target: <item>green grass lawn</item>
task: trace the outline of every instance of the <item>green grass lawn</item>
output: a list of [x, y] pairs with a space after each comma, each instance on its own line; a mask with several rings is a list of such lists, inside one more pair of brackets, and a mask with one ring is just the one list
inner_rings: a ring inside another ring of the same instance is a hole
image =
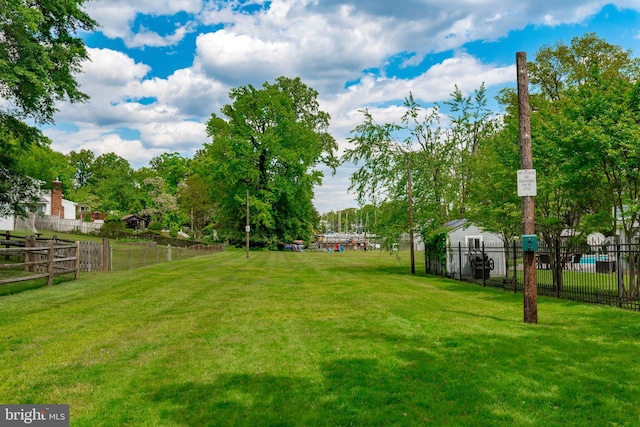
[[0, 298], [0, 403], [68, 403], [71, 408], [71, 426], [116, 426], [289, 425], [293, 426], [374, 425], [528, 425], [532, 426], [639, 425], [640, 365], [640, 313], [539, 298], [539, 325], [523, 324], [522, 295], [437, 278], [409, 275], [408, 256], [399, 259], [382, 252], [313, 253], [254, 252], [248, 260], [243, 251], [228, 251], [121, 272], [83, 274], [79, 280]]

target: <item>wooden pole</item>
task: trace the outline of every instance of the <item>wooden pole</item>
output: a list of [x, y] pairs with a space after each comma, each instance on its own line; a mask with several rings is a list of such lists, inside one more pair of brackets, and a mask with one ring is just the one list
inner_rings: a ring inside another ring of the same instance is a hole
[[[516, 53], [519, 115], [520, 141], [520, 157], [521, 169], [533, 169], [531, 132], [530, 123], [530, 112], [528, 86], [527, 64], [525, 51]], [[524, 251], [523, 256], [524, 280], [524, 323], [538, 323], [537, 308], [537, 285], [535, 255], [535, 251]], [[535, 235], [534, 201], [533, 196], [522, 196], [522, 218], [524, 235]]]
[[250, 215], [249, 194], [249, 189], [247, 189], [246, 192], [246, 258], [249, 258], [250, 238]]
[[408, 168], [408, 179], [407, 183], [408, 187], [408, 205], [409, 215], [410, 237], [410, 246], [411, 274], [415, 276], [415, 264], [414, 241], [414, 224], [413, 211], [412, 188], [411, 156], [408, 152], [407, 170]]
[[47, 285], [52, 287], [53, 283], [54, 273], [54, 240], [50, 240], [48, 246], [48, 280]]

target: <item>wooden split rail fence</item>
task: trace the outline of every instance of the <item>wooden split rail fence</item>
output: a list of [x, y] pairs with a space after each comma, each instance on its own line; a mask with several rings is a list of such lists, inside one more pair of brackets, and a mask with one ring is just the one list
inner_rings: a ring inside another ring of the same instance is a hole
[[[109, 269], [108, 255], [109, 251], [108, 239], [103, 240], [103, 244], [97, 243], [64, 240], [58, 239], [41, 239], [34, 236], [18, 237], [6, 233], [4, 240], [0, 240], [0, 259], [4, 259], [5, 263], [0, 265], [0, 284], [47, 278], [47, 284], [51, 287], [55, 276], [66, 274], [73, 274], [76, 280], [80, 272], [97, 271], [105, 271]], [[24, 272], [16, 277], [4, 277], [2, 270], [16, 270], [20, 269]]]

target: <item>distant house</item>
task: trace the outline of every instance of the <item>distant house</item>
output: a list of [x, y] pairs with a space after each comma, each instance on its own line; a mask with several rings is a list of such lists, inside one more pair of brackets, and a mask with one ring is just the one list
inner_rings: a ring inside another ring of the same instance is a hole
[[505, 275], [505, 254], [503, 242], [501, 236], [495, 233], [486, 231], [466, 219], [458, 219], [447, 223], [442, 227], [446, 230], [447, 240], [447, 257], [446, 266], [447, 272], [459, 272], [461, 267], [463, 276], [469, 276], [473, 275], [471, 258], [481, 256], [483, 248], [487, 257], [493, 259], [492, 264], [494, 268], [491, 273], [493, 275]]
[[148, 225], [148, 221], [146, 218], [139, 216], [135, 214], [130, 214], [122, 217], [121, 219], [125, 224], [126, 227], [136, 230], [142, 230], [146, 229]]
[[[52, 181], [52, 189], [50, 192], [46, 191], [41, 192], [39, 197], [35, 204], [35, 213], [38, 215], [45, 215], [56, 216], [65, 219], [76, 219], [76, 211], [77, 203], [62, 198], [62, 183], [59, 181]], [[6, 230], [10, 231], [15, 229], [15, 216], [7, 216], [5, 217], [0, 217], [0, 230]]]
[[86, 217], [89, 217], [91, 220], [91, 222], [103, 222], [107, 218], [108, 214], [99, 212], [91, 209], [90, 205], [83, 203], [78, 203], [77, 208], [77, 215], [79, 220], [87, 221]]
[[11, 231], [15, 229], [15, 224], [14, 226], [15, 221], [13, 216], [0, 216], [0, 230]]
[[36, 203], [36, 213], [40, 215], [46, 215], [57, 216], [64, 219], [76, 219], [76, 213], [77, 203], [67, 200], [62, 197], [62, 183], [59, 181], [52, 181], [52, 189], [50, 193], [42, 193], [39, 199]]

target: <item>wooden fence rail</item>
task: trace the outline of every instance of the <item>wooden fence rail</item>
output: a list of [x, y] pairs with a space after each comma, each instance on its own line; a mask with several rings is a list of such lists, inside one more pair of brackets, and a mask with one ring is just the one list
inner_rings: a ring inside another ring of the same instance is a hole
[[[16, 277], [0, 279], [0, 285], [7, 283], [18, 282], [43, 278], [47, 278], [47, 285], [52, 286], [54, 277], [59, 275], [73, 273], [76, 280], [80, 270], [80, 242], [76, 242], [72, 244], [55, 244], [54, 240], [48, 240], [44, 246], [31, 235], [24, 241], [24, 247], [20, 247], [0, 248], [0, 255], [22, 255], [24, 261], [5, 264], [0, 264], [0, 270], [13, 269], [24, 267], [24, 271], [30, 273], [36, 273]], [[7, 241], [3, 241], [4, 246]]]
[[[52, 283], [54, 276], [62, 274], [74, 273], [76, 279], [80, 272], [112, 271], [125, 269], [194, 256], [212, 251], [225, 251], [225, 244], [207, 246], [199, 244], [188, 247], [173, 247], [169, 244], [165, 247], [158, 247], [156, 243], [148, 243], [133, 249], [112, 248], [108, 239], [103, 239], [101, 243], [97, 243], [85, 241], [73, 241], [60, 239], [54, 236], [52, 240], [34, 236], [15, 236], [7, 232], [0, 235], [0, 260], [4, 259], [5, 264], [0, 264], [0, 284], [30, 280], [47, 277], [48, 285]], [[21, 268], [26, 273], [18, 277], [7, 277], [7, 274], [1, 274], [3, 270], [16, 270]]]

